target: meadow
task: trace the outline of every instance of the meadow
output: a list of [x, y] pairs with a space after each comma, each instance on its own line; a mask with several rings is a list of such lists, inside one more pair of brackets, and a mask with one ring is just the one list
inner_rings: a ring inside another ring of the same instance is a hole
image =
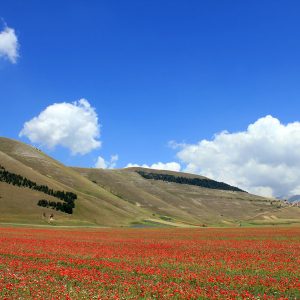
[[0, 231], [0, 299], [7, 299], [300, 299], [300, 227], [234, 228], [173, 229], [169, 228], [144, 229], [63, 229], [2, 227]]

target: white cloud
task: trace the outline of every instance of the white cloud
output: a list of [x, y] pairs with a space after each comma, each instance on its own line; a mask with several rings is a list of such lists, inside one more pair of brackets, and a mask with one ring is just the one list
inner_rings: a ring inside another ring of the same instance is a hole
[[25, 123], [19, 135], [28, 137], [30, 141], [47, 147], [51, 149], [58, 145], [68, 148], [72, 154], [85, 154], [101, 146], [101, 143], [98, 139], [100, 135], [100, 126], [98, 122], [98, 118], [94, 108], [90, 105], [88, 101], [84, 99], [79, 99], [81, 100], [70, 103], [56, 103], [49, 106], [36, 117]]
[[15, 63], [17, 62], [17, 59], [19, 55], [18, 52], [19, 46], [18, 39], [13, 28], [5, 27], [3, 31], [0, 32], [0, 57], [3, 57], [9, 60], [10, 62]]
[[170, 147], [170, 148], [175, 150], [176, 149], [181, 148], [187, 144], [183, 143], [179, 143], [173, 140], [172, 140], [168, 142], [168, 147]]
[[203, 140], [195, 144], [188, 145], [184, 143], [176, 156], [187, 165], [186, 170], [188, 172], [201, 174], [216, 180], [225, 182], [239, 187], [253, 193], [266, 196], [286, 196], [300, 193], [300, 123], [296, 122], [285, 125], [281, 124], [279, 120], [271, 116], [266, 116], [249, 125], [246, 131], [234, 133], [230, 133], [226, 131], [216, 134], [212, 140]]
[[111, 155], [110, 161], [105, 161], [104, 157], [98, 156], [96, 164], [95, 163], [95, 168], [111, 169], [115, 168], [117, 162], [119, 158], [117, 154], [113, 155]]
[[119, 158], [117, 154], [111, 156], [109, 168], [115, 168], [117, 162]]
[[170, 162], [166, 163], [158, 162], [159, 163], [155, 163], [151, 165], [149, 165], [145, 164], [141, 165], [129, 163], [126, 167], [139, 167], [155, 169], [160, 170], [164, 170], [177, 171], [179, 172], [181, 168], [180, 164], [176, 162]]
[[98, 156], [95, 166], [95, 168], [99, 168], [106, 169], [107, 167], [107, 163], [106, 163], [104, 158], [100, 156]]

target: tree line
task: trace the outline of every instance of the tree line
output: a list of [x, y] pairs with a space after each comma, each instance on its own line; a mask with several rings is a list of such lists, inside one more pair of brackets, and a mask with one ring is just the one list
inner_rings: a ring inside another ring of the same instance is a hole
[[246, 192], [236, 187], [229, 185], [225, 183], [203, 178], [204, 179], [196, 178], [191, 178], [166, 174], [155, 173], [140, 171], [135, 171], [139, 174], [146, 179], [160, 180], [164, 181], [177, 183], [182, 184], [194, 185], [197, 186], [211, 189], [226, 190], [242, 192]]
[[58, 211], [61, 211], [66, 213], [71, 214], [73, 213], [74, 203], [59, 202], [44, 200], [46, 199], [42, 199], [38, 201], [37, 205], [40, 206], [55, 209]]
[[37, 203], [39, 206], [48, 207], [67, 213], [72, 214], [75, 207], [75, 200], [77, 199], [77, 195], [75, 193], [62, 191], [56, 191], [52, 189], [45, 185], [40, 185], [20, 175], [7, 171], [4, 167], [0, 165], [0, 181], [20, 187], [24, 187], [38, 191], [62, 200], [64, 202], [58, 202], [50, 201], [42, 199]]

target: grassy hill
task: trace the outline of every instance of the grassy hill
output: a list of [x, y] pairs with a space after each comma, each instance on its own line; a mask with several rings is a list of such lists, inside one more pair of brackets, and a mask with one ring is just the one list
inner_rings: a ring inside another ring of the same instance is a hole
[[43, 217], [44, 212], [47, 216], [54, 212], [54, 224], [65, 225], [133, 226], [237, 226], [241, 223], [246, 225], [257, 224], [272, 224], [295, 223], [300, 222], [300, 208], [284, 207], [274, 200], [253, 195], [241, 191], [214, 189], [188, 184], [183, 184], [162, 180], [148, 179], [140, 175], [139, 172], [159, 174], [159, 178], [168, 175], [172, 178], [184, 178], [211, 181], [202, 176], [177, 172], [152, 170], [140, 168], [117, 169], [111, 170], [67, 167], [43, 153], [38, 149], [20, 142], [5, 138], [0, 138], [0, 163], [7, 171], [21, 175], [41, 185], [46, 185], [51, 189], [76, 193], [78, 197], [75, 203], [75, 208], [72, 215], [46, 208], [37, 206], [38, 200], [43, 199], [50, 201], [57, 201], [50, 195], [46, 195], [41, 192], [22, 187], [18, 187], [4, 182], [0, 182], [0, 222], [29, 223], [43, 224], [48, 220]]
[[[120, 199], [104, 189], [82, 176], [72, 169], [67, 167], [46, 155], [34, 147], [19, 142], [4, 138], [0, 138], [0, 164], [10, 171], [21, 175], [40, 184], [44, 184], [56, 190], [61, 190], [75, 192], [78, 196], [74, 212], [71, 216], [54, 211], [58, 224], [93, 224], [111, 226], [126, 225], [133, 220], [138, 219], [142, 215], [146, 217], [148, 214], [144, 213], [141, 209], [125, 201], [120, 201]], [[5, 222], [7, 221], [37, 223], [44, 223], [41, 217], [44, 211], [49, 214], [54, 212], [53, 210], [40, 207], [34, 204], [38, 198], [43, 199], [49, 199], [45, 194], [36, 192], [29, 189], [12, 186], [2, 182], [0, 186], [0, 221]], [[17, 205], [19, 209], [15, 209]]]

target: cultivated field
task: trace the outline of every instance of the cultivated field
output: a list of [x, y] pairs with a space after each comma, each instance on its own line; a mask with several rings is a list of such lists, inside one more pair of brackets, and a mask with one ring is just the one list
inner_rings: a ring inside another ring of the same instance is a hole
[[211, 228], [195, 229], [74, 229], [52, 229], [0, 228], [0, 299], [7, 299], [300, 299], [300, 227], [268, 228], [255, 228], [215, 229]]

